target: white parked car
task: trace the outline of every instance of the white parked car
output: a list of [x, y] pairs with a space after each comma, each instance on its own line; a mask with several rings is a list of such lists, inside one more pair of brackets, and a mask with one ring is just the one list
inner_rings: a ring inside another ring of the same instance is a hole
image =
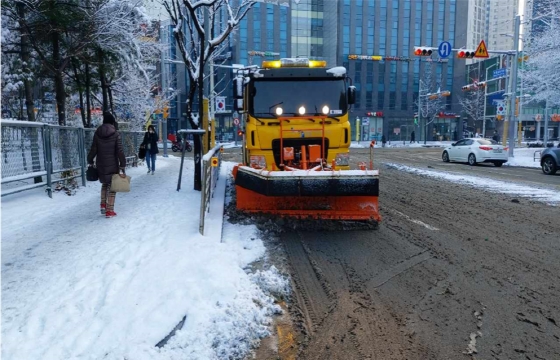
[[465, 138], [445, 148], [442, 154], [442, 160], [445, 162], [453, 161], [462, 162], [467, 162], [472, 166], [482, 162], [490, 162], [499, 167], [508, 161], [507, 147], [504, 147], [492, 139], [478, 138]]

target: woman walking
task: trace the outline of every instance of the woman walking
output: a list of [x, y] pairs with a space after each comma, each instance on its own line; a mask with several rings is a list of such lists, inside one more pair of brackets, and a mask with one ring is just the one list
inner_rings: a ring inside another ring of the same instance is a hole
[[158, 140], [158, 136], [153, 125], [149, 125], [148, 130], [145, 134], [143, 141], [141, 145], [146, 149], [146, 162], [148, 169], [148, 174], [154, 174], [155, 170], [155, 165], [157, 153], [159, 152], [157, 144]]
[[115, 118], [111, 113], [105, 112], [103, 115], [103, 123], [95, 132], [92, 145], [87, 158], [89, 166], [93, 166], [94, 160], [95, 159], [99, 180], [102, 185], [101, 192], [101, 201], [100, 205], [101, 211], [108, 219], [117, 215], [114, 210], [116, 192], [110, 191], [111, 185], [111, 180], [113, 175], [122, 172], [121, 177], [126, 177], [125, 172], [126, 161], [123, 149], [120, 133], [117, 132]]

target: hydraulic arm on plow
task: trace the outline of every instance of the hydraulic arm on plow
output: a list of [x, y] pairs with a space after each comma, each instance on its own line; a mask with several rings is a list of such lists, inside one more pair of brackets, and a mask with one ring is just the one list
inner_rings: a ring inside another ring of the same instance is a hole
[[346, 70], [342, 66], [327, 70], [325, 62], [298, 58], [264, 62], [261, 69], [241, 70], [234, 82], [235, 109], [245, 114], [243, 149], [243, 163], [234, 168], [234, 174], [238, 209], [247, 212], [259, 212], [288, 217], [341, 220], [380, 221], [378, 206], [379, 175], [377, 170], [369, 169], [349, 170], [350, 125], [348, 119], [348, 107], [354, 103], [355, 88], [347, 85]]

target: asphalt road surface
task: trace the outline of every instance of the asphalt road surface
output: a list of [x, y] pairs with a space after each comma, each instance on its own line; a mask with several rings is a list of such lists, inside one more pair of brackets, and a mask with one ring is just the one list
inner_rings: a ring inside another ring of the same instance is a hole
[[[292, 279], [293, 295], [288, 305], [297, 351], [285, 352], [281, 346], [273, 347], [266, 341], [257, 354], [258, 358], [337, 359], [560, 359], [560, 208], [512, 196], [476, 190], [471, 187], [387, 168], [382, 163], [397, 163], [417, 167], [426, 167], [499, 179], [513, 179], [558, 189], [560, 177], [542, 175], [539, 169], [501, 168], [440, 163], [441, 149], [381, 149], [375, 153], [375, 161], [380, 169], [380, 208], [383, 220], [377, 230], [313, 232], [284, 232], [278, 235], [282, 251], [274, 255], [284, 259]], [[367, 150], [352, 149], [353, 159], [367, 160]], [[284, 331], [276, 336], [286, 338]]]

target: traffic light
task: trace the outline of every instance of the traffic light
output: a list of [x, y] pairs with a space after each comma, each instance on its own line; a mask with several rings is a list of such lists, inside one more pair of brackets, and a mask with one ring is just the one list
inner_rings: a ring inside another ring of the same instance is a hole
[[240, 129], [237, 130], [237, 134], [240, 138], [241, 137], [244, 135], [244, 131]]
[[167, 119], [169, 115], [169, 108], [166, 104], [166, 106], [164, 106], [163, 111], [163, 118], [166, 118]]
[[[486, 82], [476, 82], [476, 81], [472, 84], [462, 86], [462, 91], [471, 91], [480, 90], [485, 88], [487, 84]], [[446, 96], [448, 96], [447, 94]]]
[[414, 47], [414, 55], [417, 56], [431, 56], [432, 54], [432, 49], [427, 47]]
[[475, 54], [475, 51], [473, 50], [459, 50], [457, 53], [457, 58], [462, 58], [467, 59], [474, 58]]

